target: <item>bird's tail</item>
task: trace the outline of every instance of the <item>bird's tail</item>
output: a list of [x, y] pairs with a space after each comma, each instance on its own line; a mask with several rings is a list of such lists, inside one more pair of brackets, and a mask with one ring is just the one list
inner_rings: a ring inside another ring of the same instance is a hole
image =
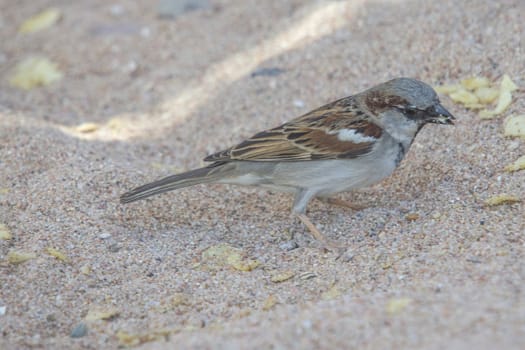
[[214, 182], [225, 175], [216, 167], [210, 166], [193, 170], [183, 173], [169, 176], [159, 180], [143, 185], [121, 195], [120, 200], [121, 203], [128, 203], [146, 198], [161, 193], [199, 184]]

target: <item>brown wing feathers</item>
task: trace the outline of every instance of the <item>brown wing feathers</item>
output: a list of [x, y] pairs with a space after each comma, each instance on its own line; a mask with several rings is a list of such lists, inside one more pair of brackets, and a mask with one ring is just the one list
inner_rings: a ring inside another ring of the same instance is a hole
[[356, 113], [356, 109], [352, 99], [346, 98], [322, 107], [276, 128], [261, 132], [231, 148], [211, 155], [205, 158], [205, 161], [223, 161], [240, 160], [263, 161], [296, 161], [318, 159], [354, 158], [367, 153], [374, 146], [374, 141], [364, 141], [356, 142], [341, 140], [336, 130], [344, 129], [353, 130], [364, 138], [381, 136], [381, 128], [363, 119], [363, 113]]

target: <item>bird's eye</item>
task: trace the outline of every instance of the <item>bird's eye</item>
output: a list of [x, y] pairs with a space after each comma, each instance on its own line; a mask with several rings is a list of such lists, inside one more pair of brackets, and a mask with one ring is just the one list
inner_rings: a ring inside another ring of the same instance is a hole
[[417, 111], [418, 110], [409, 107], [404, 109], [405, 114], [409, 116], [413, 116], [416, 115]]

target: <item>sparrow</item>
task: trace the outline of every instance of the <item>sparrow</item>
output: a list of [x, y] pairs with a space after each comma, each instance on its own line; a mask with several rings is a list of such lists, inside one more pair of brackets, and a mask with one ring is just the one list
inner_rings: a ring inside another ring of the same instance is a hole
[[262, 131], [234, 146], [206, 157], [204, 161], [211, 163], [207, 166], [171, 176], [143, 185], [123, 194], [120, 198], [120, 203], [127, 203], [165, 192], [204, 183], [214, 183], [258, 186], [274, 190], [293, 193], [294, 197], [292, 212], [305, 225], [315, 238], [325, 243], [329, 242], [306, 215], [307, 204], [314, 198], [354, 208], [352, 204], [333, 198], [334, 194], [370, 186], [389, 176], [401, 162], [419, 131], [428, 123], [443, 124], [453, 124], [454, 116], [443, 107], [435, 91], [426, 83], [410, 78], [396, 78], [373, 87], [363, 92], [337, 100], [313, 110], [299, 117], [274, 128]]

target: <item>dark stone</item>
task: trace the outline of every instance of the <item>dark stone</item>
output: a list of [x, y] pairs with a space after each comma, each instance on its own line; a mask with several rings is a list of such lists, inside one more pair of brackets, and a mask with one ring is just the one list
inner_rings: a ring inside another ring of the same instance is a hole
[[75, 326], [75, 328], [71, 331], [70, 336], [72, 338], [79, 338], [84, 336], [87, 334], [88, 328], [86, 324], [84, 323], [79, 323], [79, 324]]
[[251, 77], [265, 76], [274, 77], [272, 76], [277, 76], [285, 72], [286, 71], [277, 67], [271, 67], [269, 68], [260, 68], [251, 73]]

